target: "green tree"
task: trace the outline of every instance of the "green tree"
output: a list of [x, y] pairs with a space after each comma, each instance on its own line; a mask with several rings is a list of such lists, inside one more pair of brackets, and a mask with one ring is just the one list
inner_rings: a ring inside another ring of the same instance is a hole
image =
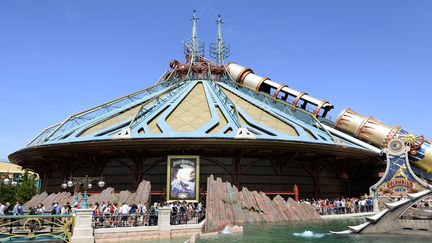
[[5, 203], [9, 202], [12, 206], [16, 201], [16, 188], [10, 185], [5, 185], [2, 183], [0, 183], [0, 202]]
[[13, 205], [18, 201], [23, 204], [31, 199], [37, 192], [36, 181], [34, 176], [25, 171], [23, 175], [18, 177], [14, 179], [18, 182], [15, 187], [10, 184], [5, 186], [3, 183], [0, 183], [0, 202], [4, 203], [8, 202]]
[[16, 189], [16, 200], [22, 202], [20, 203], [24, 203], [30, 200], [37, 193], [36, 182], [34, 176], [25, 171], [24, 175], [22, 176]]

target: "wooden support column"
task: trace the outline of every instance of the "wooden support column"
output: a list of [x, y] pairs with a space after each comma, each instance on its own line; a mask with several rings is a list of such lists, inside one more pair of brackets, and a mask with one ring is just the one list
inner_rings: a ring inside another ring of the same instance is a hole
[[71, 176], [73, 172], [72, 169], [72, 161], [68, 160], [64, 160], [63, 167], [61, 169], [61, 174], [64, 179], [66, 179], [70, 176]]
[[46, 166], [42, 169], [42, 173], [41, 178], [42, 178], [41, 191], [47, 191], [47, 189], [48, 181], [51, 176], [53, 170], [50, 166]]
[[242, 151], [239, 151], [235, 153], [235, 154], [232, 161], [232, 183], [237, 187], [239, 187], [240, 182], [241, 170], [241, 166], [240, 161], [242, 157]]
[[297, 161], [295, 163], [298, 165], [310, 174], [313, 180], [314, 186], [314, 198], [317, 199], [321, 197], [320, 183], [321, 173], [324, 168], [328, 165], [330, 164], [331, 160], [325, 159], [317, 159], [311, 162]]
[[314, 195], [315, 199], [317, 199], [321, 196], [320, 183], [320, 176], [322, 168], [320, 165], [321, 163], [319, 162], [314, 164], [316, 165], [314, 167], [313, 165], [312, 174], [314, 185]]
[[145, 159], [143, 158], [141, 158], [137, 160], [133, 160], [134, 164], [134, 173], [133, 171], [134, 177], [134, 184], [135, 190], [137, 189], [141, 181], [142, 175], [142, 173], [143, 163]]
[[146, 158], [141, 154], [134, 151], [123, 151], [123, 154], [133, 162], [133, 166], [134, 167], [130, 168], [133, 175], [134, 181], [134, 189], [135, 191], [138, 187], [142, 179], [143, 171], [143, 164]]

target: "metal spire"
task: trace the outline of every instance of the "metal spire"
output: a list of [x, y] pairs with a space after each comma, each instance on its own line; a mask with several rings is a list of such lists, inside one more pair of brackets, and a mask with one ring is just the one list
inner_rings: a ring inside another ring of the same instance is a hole
[[191, 19], [193, 23], [192, 30], [192, 35], [191, 40], [186, 43], [184, 47], [186, 56], [189, 56], [191, 63], [195, 63], [198, 59], [199, 58], [204, 56], [204, 43], [200, 42], [197, 36], [197, 29], [196, 24], [198, 19], [196, 16], [196, 12], [194, 9], [192, 19]]
[[230, 53], [229, 52], [229, 45], [224, 42], [223, 43], [222, 34], [222, 26], [223, 22], [221, 16], [222, 15], [218, 15], [218, 19], [216, 20], [217, 24], [217, 41], [214, 45], [213, 42], [210, 46], [210, 52], [211, 56], [215, 59], [215, 64], [219, 65], [223, 65], [224, 63], [224, 59], [228, 57]]
[[198, 19], [197, 17], [196, 19], [196, 10], [194, 10], [193, 13], [193, 18], [191, 19], [193, 23], [192, 32], [192, 52], [194, 53], [197, 49], [197, 36], [196, 23]]
[[217, 56], [216, 60], [215, 60], [217, 64], [223, 64], [222, 46], [223, 45], [222, 36], [222, 27], [223, 21], [222, 23], [221, 15], [218, 15], [217, 24]]

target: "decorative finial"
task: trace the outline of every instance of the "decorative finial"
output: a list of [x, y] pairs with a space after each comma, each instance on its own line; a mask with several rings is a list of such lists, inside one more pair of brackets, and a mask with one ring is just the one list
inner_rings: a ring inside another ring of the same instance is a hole
[[230, 53], [229, 46], [227, 43], [223, 42], [222, 35], [222, 26], [223, 22], [220, 14], [219, 13], [217, 21], [216, 19], [217, 27], [217, 42], [210, 45], [210, 54], [215, 60], [215, 64], [219, 65], [223, 65], [224, 63], [224, 59], [228, 57], [229, 57]]
[[193, 10], [193, 17], [192, 19], [193, 23], [192, 36], [192, 40], [193, 44], [197, 44], [195, 42], [197, 38], [196, 23], [198, 18], [196, 18], [196, 10]]
[[197, 31], [196, 24], [198, 19], [196, 16], [196, 10], [193, 10], [193, 15], [192, 20], [191, 18], [193, 24], [192, 29], [192, 33], [191, 40], [186, 42], [184, 45], [184, 52], [186, 56], [186, 59], [192, 63], [195, 63], [198, 59], [199, 58], [204, 56], [204, 44], [200, 42], [197, 36]]

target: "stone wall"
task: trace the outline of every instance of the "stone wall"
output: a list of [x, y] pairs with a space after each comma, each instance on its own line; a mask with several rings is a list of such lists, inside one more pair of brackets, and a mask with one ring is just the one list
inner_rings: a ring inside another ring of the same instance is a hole
[[100, 229], [96, 229], [94, 235], [96, 243], [121, 242], [125, 242], [136, 241], [138, 242], [142, 240], [159, 240], [159, 226], [147, 226], [145, 227], [126, 227], [114, 228]]
[[298, 203], [291, 198], [286, 201], [281, 196], [276, 196], [272, 200], [262, 192], [250, 191], [244, 186], [240, 192], [237, 187], [233, 186], [228, 182], [222, 182], [221, 178], [214, 179], [212, 174], [207, 180], [206, 216], [205, 227], [205, 231], [213, 231], [220, 230], [228, 224], [237, 224], [259, 222], [285, 222], [296, 221], [317, 220], [321, 218], [314, 207], [308, 204]]
[[132, 227], [106, 228], [108, 229], [96, 229], [94, 235], [95, 239], [95, 243], [125, 242], [131, 242], [150, 241], [152, 242], [165, 239], [174, 238], [188, 238], [202, 231], [203, 224], [192, 224], [188, 225], [179, 225], [171, 226], [168, 235], [161, 231], [159, 226]]

